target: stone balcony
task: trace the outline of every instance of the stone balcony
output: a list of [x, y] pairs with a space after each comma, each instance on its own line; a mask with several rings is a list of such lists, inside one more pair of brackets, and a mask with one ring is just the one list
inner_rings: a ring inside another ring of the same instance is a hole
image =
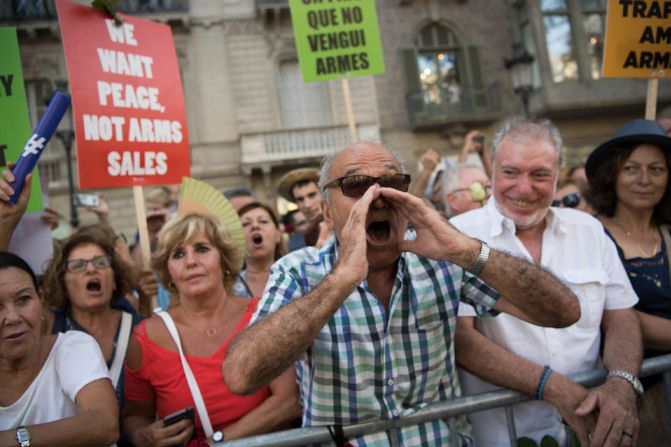
[[[246, 174], [250, 174], [253, 168], [259, 168], [268, 173], [275, 166], [281, 166], [310, 163], [316, 163], [323, 157], [349, 144], [352, 140], [348, 126], [330, 126], [328, 127], [284, 130], [242, 135], [241, 140], [241, 163], [242, 171]], [[362, 124], [357, 127], [359, 140], [380, 141], [380, 131], [378, 125], [368, 124]]]

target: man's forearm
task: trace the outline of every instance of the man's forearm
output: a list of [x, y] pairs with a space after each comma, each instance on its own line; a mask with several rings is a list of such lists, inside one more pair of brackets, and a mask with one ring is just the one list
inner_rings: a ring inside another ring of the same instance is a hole
[[[492, 250], [486, 266], [480, 275], [483, 280], [498, 291], [507, 302], [521, 311], [529, 322], [546, 327], [567, 327], [580, 319], [580, 304], [574, 293], [549, 272], [538, 266], [520, 258], [498, 251]], [[497, 305], [497, 310], [510, 311]]]
[[602, 319], [602, 325], [604, 336], [603, 361], [608, 370], [623, 370], [638, 376], [642, 360], [642, 337], [640, 324], [636, 312], [632, 309], [621, 309], [617, 310], [605, 310]]
[[227, 351], [223, 367], [224, 380], [231, 391], [238, 394], [249, 394], [272, 380], [288, 368], [311, 344], [321, 329], [337, 310], [356, 286], [346, 281], [341, 281], [334, 270], [314, 290], [290, 303], [244, 330], [236, 337]]
[[517, 390], [529, 395], [533, 395], [544, 368], [503, 348], [487, 338], [474, 327], [474, 317], [458, 317], [455, 339], [456, 364], [482, 379], [500, 386]]

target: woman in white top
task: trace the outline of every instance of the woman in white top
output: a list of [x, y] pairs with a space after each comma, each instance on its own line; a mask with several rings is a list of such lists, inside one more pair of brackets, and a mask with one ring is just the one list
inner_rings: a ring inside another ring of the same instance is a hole
[[6, 252], [0, 252], [0, 351], [0, 445], [42, 446], [46, 445], [88, 446], [113, 444], [118, 437], [118, 407], [105, 363], [95, 340], [86, 334], [75, 331], [56, 335], [47, 333], [44, 302], [38, 293], [35, 276], [28, 264], [17, 256]]

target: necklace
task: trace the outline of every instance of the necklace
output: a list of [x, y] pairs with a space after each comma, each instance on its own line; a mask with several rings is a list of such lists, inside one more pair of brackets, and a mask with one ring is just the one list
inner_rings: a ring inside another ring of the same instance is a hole
[[[650, 258], [654, 256], [657, 252], [659, 248], [659, 243], [657, 240], [656, 236], [654, 236], [655, 242], [651, 253], [649, 253], [642, 247], [640, 243], [634, 240], [633, 241], [640, 253], [646, 258]], [[626, 236], [631, 239], [632, 232], [624, 228], [620, 223], [615, 220], [611, 221], [623, 231]]]

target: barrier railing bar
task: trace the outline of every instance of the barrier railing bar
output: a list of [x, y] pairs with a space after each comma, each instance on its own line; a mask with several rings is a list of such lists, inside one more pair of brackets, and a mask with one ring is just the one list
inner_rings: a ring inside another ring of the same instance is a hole
[[[354, 438], [365, 434], [396, 429], [421, 423], [503, 406], [531, 400], [532, 398], [516, 391], [503, 389], [431, 404], [410, 415], [399, 419], [376, 420], [342, 427], [345, 438]], [[316, 426], [282, 431], [215, 444], [212, 446], [227, 447], [244, 447], [271, 446], [285, 447], [328, 442], [332, 439], [326, 426]], [[667, 396], [667, 401], [671, 403], [671, 354], [668, 354], [643, 360], [640, 377], [663, 373]], [[571, 376], [573, 380], [587, 387], [593, 387], [603, 382], [606, 377], [606, 370], [601, 368], [575, 374]]]

